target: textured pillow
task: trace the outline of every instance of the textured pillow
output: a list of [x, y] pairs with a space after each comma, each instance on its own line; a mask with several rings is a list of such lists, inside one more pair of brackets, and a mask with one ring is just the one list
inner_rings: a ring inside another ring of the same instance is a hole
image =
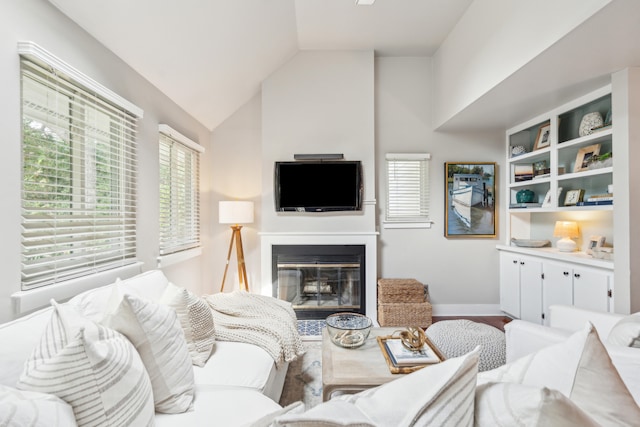
[[51, 320], [47, 326], [40, 342], [26, 362], [24, 370], [17, 385], [21, 389], [54, 394], [72, 406], [78, 426], [137, 426], [154, 424], [154, 408], [150, 380], [139, 356], [129, 341], [120, 334], [82, 317], [72, 306], [59, 305], [52, 301], [54, 307]]
[[607, 339], [608, 343], [611, 344], [623, 346], [640, 348], [640, 315], [629, 315], [620, 320], [612, 329]]
[[164, 413], [180, 413], [192, 409], [195, 388], [192, 364], [186, 342], [175, 311], [168, 307], [124, 293], [116, 286], [113, 290], [103, 324], [120, 332], [130, 340], [140, 355], [151, 381], [156, 411]]
[[76, 423], [72, 407], [54, 395], [36, 392], [22, 391], [6, 386], [0, 385], [0, 426], [7, 427], [22, 427], [26, 426], [35, 427], [76, 427]]
[[264, 416], [257, 420], [251, 423], [251, 427], [276, 427], [275, 419], [283, 415], [288, 414], [299, 414], [304, 413], [305, 407], [303, 402], [298, 401], [293, 403], [292, 403], [281, 409]]
[[188, 349], [192, 359], [192, 364], [203, 367], [210, 356], [215, 344], [215, 331], [211, 309], [203, 299], [198, 297], [186, 289], [177, 286], [171, 283], [169, 283], [159, 302], [169, 306], [175, 310], [184, 333]]
[[523, 357], [511, 363], [490, 371], [478, 374], [478, 384], [490, 382], [509, 382], [548, 388], [560, 391], [598, 423], [605, 425], [628, 426], [636, 425], [640, 417], [640, 409], [629, 392], [611, 361], [606, 350], [600, 341], [595, 328], [589, 322], [583, 330], [575, 333], [564, 342], [544, 348], [535, 353]]
[[531, 427], [541, 426], [556, 427], [598, 427], [599, 425], [578, 407], [568, 398], [558, 391], [513, 383], [487, 383], [477, 387], [475, 394], [475, 417], [474, 426], [479, 427], [508, 427], [525, 425]]
[[331, 426], [352, 425], [395, 426], [426, 425], [441, 426], [445, 425], [466, 426], [473, 426], [474, 408], [474, 395], [480, 347], [476, 347], [474, 351], [460, 357], [449, 359], [441, 363], [427, 367], [383, 385], [352, 395], [342, 395], [315, 407], [301, 415], [286, 415], [276, 419], [275, 426]]

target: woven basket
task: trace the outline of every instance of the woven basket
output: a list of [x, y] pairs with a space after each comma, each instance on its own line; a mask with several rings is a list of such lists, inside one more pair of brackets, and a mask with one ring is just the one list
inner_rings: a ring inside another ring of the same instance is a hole
[[426, 328], [432, 324], [432, 305], [428, 302], [423, 302], [419, 303], [392, 303], [378, 304], [378, 321], [381, 327], [394, 326], [410, 327], [410, 326]]
[[378, 304], [391, 303], [419, 303], [427, 301], [426, 295], [425, 286], [420, 282], [415, 279], [378, 279]]

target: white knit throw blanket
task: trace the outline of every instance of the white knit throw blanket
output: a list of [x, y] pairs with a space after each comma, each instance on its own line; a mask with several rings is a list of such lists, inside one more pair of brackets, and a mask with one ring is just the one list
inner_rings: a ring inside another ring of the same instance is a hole
[[229, 293], [219, 293], [203, 297], [212, 309], [216, 336], [216, 340], [242, 342], [258, 345], [270, 354], [277, 366], [295, 360], [297, 356], [304, 354], [304, 348], [297, 327], [296, 315], [292, 308], [290, 303], [271, 297], [249, 293], [244, 291], [236, 291]]

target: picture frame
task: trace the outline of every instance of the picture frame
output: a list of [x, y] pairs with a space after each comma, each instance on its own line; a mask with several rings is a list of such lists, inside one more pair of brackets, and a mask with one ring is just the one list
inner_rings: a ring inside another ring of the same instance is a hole
[[445, 162], [444, 166], [445, 178], [445, 217], [444, 234], [446, 238], [495, 238], [497, 234], [496, 186], [497, 182], [497, 164], [493, 162]]
[[525, 181], [532, 180], [534, 176], [534, 168], [533, 164], [516, 164], [513, 166], [514, 176], [514, 182], [521, 182]]
[[568, 190], [566, 194], [564, 202], [564, 206], [573, 206], [577, 205], [578, 202], [582, 202], [583, 200], [584, 194], [584, 190], [582, 189], [577, 189], [575, 190]]
[[534, 151], [549, 147], [550, 143], [550, 130], [551, 126], [549, 122], [540, 126], [536, 137], [533, 149]]
[[591, 236], [588, 243], [586, 252], [592, 255], [594, 249], [603, 247], [605, 243], [606, 239], [604, 236]]
[[589, 161], [593, 156], [597, 156], [600, 152], [601, 144], [594, 144], [589, 146], [581, 148], [578, 150], [575, 163], [573, 173], [588, 170]]

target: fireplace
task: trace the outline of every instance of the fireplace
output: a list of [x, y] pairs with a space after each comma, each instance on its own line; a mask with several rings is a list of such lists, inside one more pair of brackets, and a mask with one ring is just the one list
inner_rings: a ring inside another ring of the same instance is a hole
[[341, 312], [352, 312], [365, 314], [366, 277], [365, 272], [365, 245], [273, 245], [272, 250], [272, 296], [290, 302], [299, 319], [323, 319], [332, 313]]

